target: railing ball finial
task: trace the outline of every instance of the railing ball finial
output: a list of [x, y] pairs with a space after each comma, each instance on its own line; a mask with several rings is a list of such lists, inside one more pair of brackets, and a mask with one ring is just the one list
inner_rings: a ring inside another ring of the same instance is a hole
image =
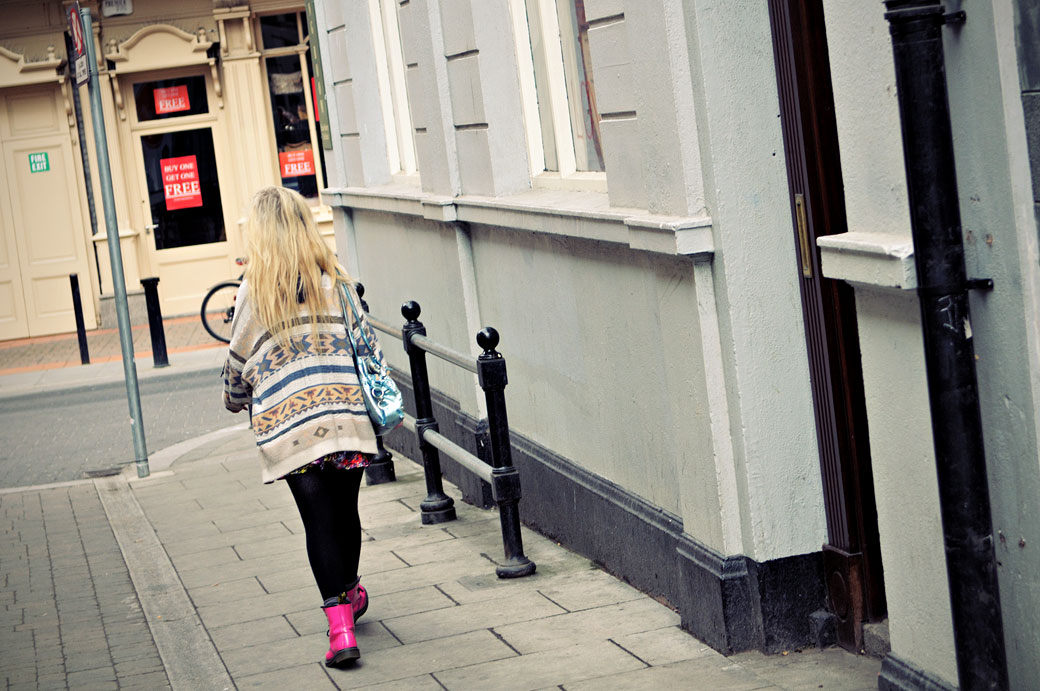
[[402, 315], [410, 322], [418, 321], [417, 320], [421, 312], [420, 305], [414, 301], [408, 301], [402, 305], [401, 310]]
[[484, 356], [492, 356], [497, 355], [495, 349], [499, 343], [500, 337], [496, 329], [492, 327], [486, 327], [477, 333], [476, 338], [476, 343], [484, 350]]

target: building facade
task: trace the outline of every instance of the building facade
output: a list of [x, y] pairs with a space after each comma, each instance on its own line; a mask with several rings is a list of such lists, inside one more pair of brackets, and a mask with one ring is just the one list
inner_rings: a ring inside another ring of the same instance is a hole
[[79, 3], [91, 11], [118, 228], [107, 228], [103, 213], [88, 89], [74, 87], [66, 55], [67, 2], [0, 2], [0, 149], [3, 155], [2, 209], [3, 242], [0, 246], [0, 340], [75, 330], [68, 274], [78, 273], [87, 328], [97, 328], [113, 291], [107, 242], [119, 237], [128, 292], [140, 294], [140, 278], [158, 276], [163, 315], [197, 314], [209, 286], [242, 273], [236, 261], [245, 251], [242, 229], [251, 195], [263, 185], [280, 184], [297, 189], [312, 201], [316, 220], [332, 242], [331, 212], [317, 192], [326, 185], [317, 90], [305, 3], [280, 0], [252, 2], [126, 0]]
[[[514, 460], [522, 471], [524, 521], [676, 606], [686, 628], [719, 650], [778, 650], [819, 640], [832, 623], [843, 646], [860, 649], [865, 623], [888, 620], [891, 644], [880, 682], [883, 688], [954, 688], [958, 673], [945, 562], [892, 44], [882, 2], [740, 3], [716, 0], [318, 0], [316, 13], [333, 137], [326, 158], [337, 245], [364, 285], [374, 314], [394, 322], [404, 300], [416, 299], [431, 338], [476, 353], [473, 335], [486, 323], [499, 329], [510, 370], [508, 394]], [[943, 29], [968, 276], [994, 279], [995, 290], [971, 294], [972, 320], [1011, 688], [1030, 688], [1040, 675], [1038, 395], [1040, 391], [1040, 258], [1037, 247], [1040, 188], [1040, 4], [993, 0], [964, 6], [968, 22]], [[471, 378], [431, 362], [442, 433], [480, 451], [482, 404]], [[471, 500], [481, 502], [483, 489], [459, 477]], [[407, 371], [407, 358], [386, 345], [393, 366]], [[392, 441], [404, 450], [415, 444], [400, 432]]]

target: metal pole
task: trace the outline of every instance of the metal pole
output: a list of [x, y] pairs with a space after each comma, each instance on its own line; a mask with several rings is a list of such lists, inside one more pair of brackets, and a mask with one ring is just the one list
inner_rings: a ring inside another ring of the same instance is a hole
[[81, 358], [81, 364], [85, 365], [90, 363], [88, 345], [85, 330], [85, 325], [82, 308], [78, 278], [78, 274], [73, 273], [69, 275], [77, 333], [79, 349]]
[[146, 303], [154, 368], [159, 368], [169, 366], [168, 356], [160, 304], [157, 292], [158, 277], [142, 278], [141, 283], [145, 292]]
[[457, 519], [453, 499], [444, 493], [442, 481], [438, 450], [424, 439], [423, 434], [429, 429], [438, 430], [437, 423], [433, 416], [432, 400], [430, 391], [425, 351], [411, 343], [411, 337], [416, 334], [426, 335], [425, 326], [417, 320], [421, 310], [419, 304], [411, 300], [402, 306], [402, 314], [407, 320], [402, 330], [402, 338], [406, 352], [409, 357], [416, 408], [416, 430], [423, 460], [428, 497], [420, 504], [422, 513], [421, 518], [423, 524], [437, 524]]
[[[396, 481], [396, 477], [392, 454], [384, 446], [382, 436], [377, 436], [377, 452], [370, 465], [365, 468], [366, 484], [370, 486]], [[355, 288], [361, 303], [362, 310], [367, 314], [369, 310], [368, 304], [363, 298], [365, 291], [364, 285], [357, 281]]]
[[88, 8], [81, 11], [89, 74], [88, 89], [90, 97], [95, 144], [98, 161], [99, 184], [102, 198], [113, 279], [113, 285], [123, 364], [138, 477], [148, 477], [149, 470], [136, 368], [134, 358], [119, 234], [115, 208], [106, 132], [97, 70], [91, 12]]
[[968, 293], [970, 287], [966, 274], [945, 70], [942, 28], [947, 21], [963, 21], [963, 14], [947, 15], [936, 0], [886, 0], [895, 66], [923, 334], [954, 635], [960, 689], [1008, 689], [1007, 664], [972, 337]]
[[512, 463], [508, 423], [505, 404], [504, 389], [507, 384], [506, 361], [495, 349], [499, 342], [499, 335], [495, 329], [486, 327], [477, 334], [476, 341], [483, 351], [477, 360], [478, 382], [485, 395], [488, 418], [490, 448], [492, 460], [495, 499], [499, 506], [500, 522], [506, 562], [495, 569], [499, 578], [516, 578], [535, 573], [536, 565], [524, 554], [520, 524], [518, 504], [521, 494], [519, 474]]

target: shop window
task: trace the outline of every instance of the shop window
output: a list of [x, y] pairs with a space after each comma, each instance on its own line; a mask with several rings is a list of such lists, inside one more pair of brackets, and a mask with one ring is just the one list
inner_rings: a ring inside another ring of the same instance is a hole
[[271, 49], [299, 46], [301, 39], [298, 23], [298, 13], [291, 13], [287, 14], [271, 15], [260, 17], [261, 35], [264, 48]]
[[205, 76], [193, 76], [137, 83], [133, 85], [133, 89], [138, 121], [152, 121], [208, 113], [208, 103]]
[[417, 172], [414, 132], [407, 96], [407, 83], [406, 72], [409, 66], [405, 63], [397, 14], [398, 0], [379, 0], [379, 16], [382, 32], [382, 42], [376, 46], [377, 69], [380, 82], [380, 94], [383, 102], [384, 122], [388, 144], [388, 153], [392, 172], [409, 175]]
[[145, 174], [156, 249], [160, 250], [225, 241], [225, 231], [212, 132], [209, 128], [141, 135]]
[[532, 155], [532, 166], [536, 172], [555, 172], [565, 175], [577, 172], [601, 172], [605, 170], [588, 37], [589, 26], [585, 14], [585, 0], [511, 0], [519, 45], [521, 83], [528, 123], [529, 138], [535, 145]]
[[261, 16], [259, 20], [263, 59], [270, 100], [273, 131], [277, 149], [277, 165], [283, 186], [300, 192], [304, 197], [317, 201], [319, 189], [324, 185], [325, 173], [324, 151], [319, 144], [315, 103], [317, 98], [306, 28], [307, 23], [302, 11], [284, 14]]

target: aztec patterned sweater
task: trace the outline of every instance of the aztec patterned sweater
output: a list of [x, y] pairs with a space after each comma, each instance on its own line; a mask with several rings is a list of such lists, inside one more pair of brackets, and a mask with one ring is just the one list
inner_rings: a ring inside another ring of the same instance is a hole
[[[305, 323], [292, 330], [303, 338], [299, 349], [283, 348], [257, 321], [251, 305], [248, 285], [244, 280], [237, 295], [229, 353], [223, 369], [225, 406], [234, 413], [251, 406], [251, 419], [260, 455], [263, 482], [269, 483], [327, 454], [340, 451], [377, 452], [376, 437], [364, 404], [344, 326], [342, 311], [330, 277], [325, 275], [322, 282], [330, 306], [326, 314], [320, 315], [317, 341], [311, 335], [311, 317], [305, 313]], [[384, 359], [374, 332], [362, 313], [362, 326], [379, 359]], [[362, 355], [366, 354], [357, 323], [352, 323], [353, 335]], [[355, 306], [360, 310], [360, 300], [350, 287]]]

